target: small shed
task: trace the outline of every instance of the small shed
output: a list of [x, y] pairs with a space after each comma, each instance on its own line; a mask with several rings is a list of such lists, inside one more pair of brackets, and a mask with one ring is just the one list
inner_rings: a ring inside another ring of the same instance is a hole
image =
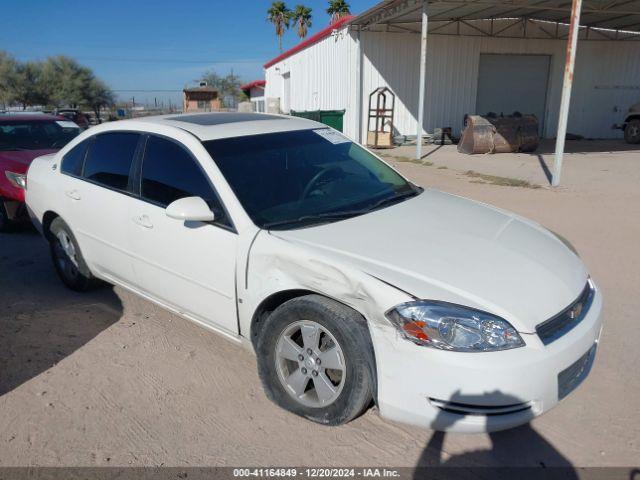
[[221, 106], [218, 91], [215, 87], [209, 85], [205, 82], [200, 82], [199, 86], [195, 87], [190, 87], [183, 89], [183, 112], [187, 113], [198, 112], [202, 112], [219, 111]]

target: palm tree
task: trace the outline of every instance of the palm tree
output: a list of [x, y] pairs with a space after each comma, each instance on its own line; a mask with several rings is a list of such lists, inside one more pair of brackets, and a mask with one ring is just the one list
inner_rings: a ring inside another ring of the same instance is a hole
[[302, 40], [307, 36], [308, 30], [312, 25], [312, 13], [311, 15], [312, 9], [302, 5], [297, 5], [291, 13], [290, 18], [293, 23], [293, 25], [297, 26], [297, 34]]
[[350, 6], [343, 0], [329, 0], [329, 7], [326, 12], [331, 16], [331, 23], [334, 23], [340, 19], [350, 14]]
[[267, 20], [273, 24], [275, 28], [275, 32], [278, 38], [279, 49], [282, 54], [282, 37], [284, 34], [285, 29], [289, 28], [290, 12], [283, 1], [274, 1], [271, 6], [267, 11], [268, 15]]

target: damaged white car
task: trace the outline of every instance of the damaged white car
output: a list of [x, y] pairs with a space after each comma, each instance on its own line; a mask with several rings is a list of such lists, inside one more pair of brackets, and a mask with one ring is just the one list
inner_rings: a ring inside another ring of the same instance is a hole
[[58, 153], [35, 159], [28, 173], [26, 198], [31, 217], [50, 243], [54, 264], [64, 284], [76, 290], [87, 290], [99, 279], [121, 286], [256, 351], [260, 376], [269, 399], [292, 412], [322, 424], [337, 425], [350, 421], [375, 402], [382, 417], [436, 429], [471, 432], [498, 430], [522, 424], [552, 408], [584, 379], [592, 364], [601, 330], [602, 297], [578, 255], [565, 240], [532, 222], [496, 208], [435, 190], [418, 188], [376, 156], [325, 125], [294, 117], [259, 114], [210, 113], [146, 118], [109, 123], [87, 130]]

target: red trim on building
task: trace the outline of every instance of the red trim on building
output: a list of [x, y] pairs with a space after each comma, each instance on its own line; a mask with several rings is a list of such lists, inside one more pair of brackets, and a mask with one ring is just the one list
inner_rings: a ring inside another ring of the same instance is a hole
[[331, 35], [332, 32], [337, 29], [350, 22], [355, 16], [348, 15], [344, 17], [326, 27], [307, 39], [264, 64], [265, 69], [271, 66], [317, 42]]
[[265, 80], [256, 80], [251, 82], [250, 82], [240, 86], [240, 89], [244, 91], [256, 87], [263, 87], [267, 84]]

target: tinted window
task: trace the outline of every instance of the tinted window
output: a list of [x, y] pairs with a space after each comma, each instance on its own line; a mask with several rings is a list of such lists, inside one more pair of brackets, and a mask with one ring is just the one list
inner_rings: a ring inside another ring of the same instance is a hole
[[128, 185], [129, 173], [140, 134], [130, 133], [107, 133], [96, 136], [85, 162], [84, 177], [105, 186], [121, 190], [126, 190]]
[[295, 228], [310, 224], [331, 221], [331, 216], [338, 218], [365, 213], [401, 201], [420, 192], [396, 172], [369, 152], [335, 131], [328, 129], [316, 129], [246, 136], [202, 142], [220, 169], [243, 206], [256, 225], [265, 228]]
[[158, 137], [151, 136], [147, 142], [142, 170], [141, 191], [142, 197], [165, 207], [174, 201], [186, 197], [197, 196], [203, 198], [219, 217], [223, 213], [216, 196], [204, 173], [185, 148], [171, 141]]
[[62, 148], [71, 140], [80, 133], [79, 127], [71, 122], [65, 121], [32, 121], [4, 120], [0, 122], [0, 151], [43, 150], [56, 150]]
[[77, 145], [64, 156], [62, 162], [61, 171], [64, 173], [76, 176], [80, 176], [82, 172], [82, 169], [89, 141], [87, 140]]

